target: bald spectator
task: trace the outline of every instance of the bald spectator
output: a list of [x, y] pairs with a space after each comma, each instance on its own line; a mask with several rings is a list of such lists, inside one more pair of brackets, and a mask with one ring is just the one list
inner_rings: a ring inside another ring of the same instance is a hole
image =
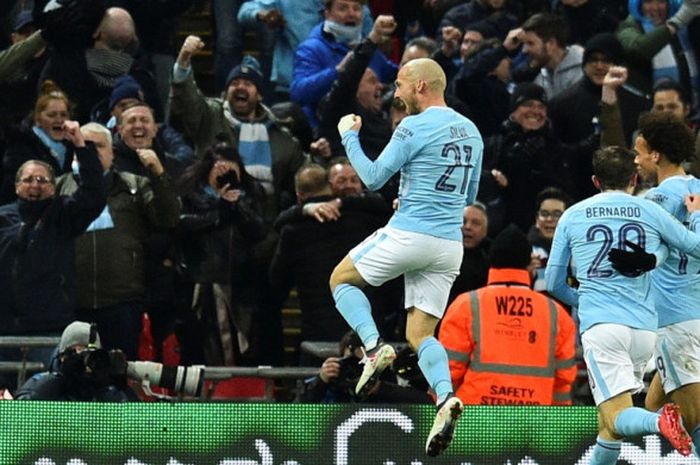
[[[366, 191], [356, 171], [346, 157], [336, 157], [330, 160], [327, 170], [328, 176], [328, 186], [330, 190], [330, 198], [325, 200], [307, 201], [306, 197], [301, 197], [297, 185], [297, 197], [298, 205], [291, 207], [280, 214], [275, 223], [275, 229], [279, 230], [287, 223], [301, 220], [305, 217], [310, 217], [320, 222], [334, 221], [341, 217], [345, 210], [356, 210], [365, 211], [372, 214], [383, 215], [392, 213], [389, 204], [378, 194]], [[303, 189], [302, 193], [310, 189]]]
[[329, 168], [329, 184], [333, 195], [341, 197], [355, 195], [360, 195], [363, 191], [363, 186], [361, 181], [355, 170], [346, 158], [336, 158], [331, 161]]
[[[335, 304], [327, 285], [328, 277], [339, 260], [360, 240], [375, 228], [384, 223], [392, 211], [387, 207], [383, 212], [375, 213], [343, 207], [343, 214], [334, 221], [320, 221], [308, 216], [282, 226], [278, 246], [270, 268], [271, 281], [277, 294], [284, 299], [292, 286], [296, 286], [302, 312], [302, 329], [301, 340], [338, 341], [348, 328], [344, 320], [335, 309]], [[297, 174], [295, 182], [298, 200], [301, 205], [326, 202], [334, 199], [326, 170], [319, 165], [309, 164], [301, 168]], [[394, 302], [395, 308], [379, 307], [375, 310], [382, 315], [400, 310], [401, 302], [397, 297]], [[375, 293], [378, 298], [372, 297], [379, 305], [379, 293]], [[381, 292], [388, 292], [386, 286]]]
[[480, 202], [476, 202], [464, 209], [462, 233], [464, 252], [459, 274], [455, 280], [450, 291], [448, 305], [460, 294], [482, 287], [487, 283], [489, 265], [489, 252], [491, 240], [487, 235], [488, 229], [488, 218], [485, 205]]
[[155, 90], [155, 83], [149, 72], [143, 69], [133, 56], [139, 47], [133, 20], [128, 12], [121, 8], [112, 7], [106, 10], [100, 23], [94, 32], [92, 44], [86, 48], [75, 48], [67, 50], [54, 50], [50, 55], [43, 77], [52, 79], [67, 93], [70, 99], [76, 103], [75, 116], [81, 123], [89, 122], [91, 111], [100, 104], [104, 105], [108, 102], [113, 87], [119, 78], [127, 74], [133, 75], [144, 90], [146, 100], [156, 111], [157, 118], [162, 115], [161, 103]]
[[[132, 17], [139, 40], [139, 51], [138, 58], [143, 64], [145, 69], [153, 75], [159, 102], [163, 108], [167, 105], [172, 69], [177, 51], [176, 44], [180, 16], [188, 10], [195, 2], [194, 0], [109, 0], [110, 6], [121, 7], [128, 11]], [[163, 115], [157, 114], [157, 122], [162, 122], [166, 112], [164, 108]], [[149, 99], [149, 103], [154, 106], [154, 102]]]

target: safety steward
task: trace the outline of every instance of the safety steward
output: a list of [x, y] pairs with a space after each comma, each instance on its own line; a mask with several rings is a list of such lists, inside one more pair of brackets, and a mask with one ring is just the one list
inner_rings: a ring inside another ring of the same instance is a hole
[[531, 278], [526, 268], [530, 261], [531, 247], [525, 235], [514, 225], [510, 225], [494, 239], [490, 253], [490, 266], [487, 286], [461, 295], [448, 308], [439, 333], [439, 339], [447, 350], [452, 381], [457, 396], [466, 404], [493, 405], [571, 405], [571, 389], [577, 373], [575, 362], [575, 325], [571, 317], [558, 303], [530, 288]]

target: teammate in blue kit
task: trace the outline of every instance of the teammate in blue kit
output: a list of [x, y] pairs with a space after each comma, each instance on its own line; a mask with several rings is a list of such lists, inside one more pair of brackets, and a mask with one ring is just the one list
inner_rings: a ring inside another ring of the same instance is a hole
[[[668, 259], [651, 272], [652, 293], [658, 316], [658, 338], [656, 343], [655, 360], [657, 372], [647, 397], [647, 407], [655, 410], [658, 406], [657, 400], [664, 397], [664, 393], [681, 408], [685, 426], [691, 432], [696, 454], [700, 448], [700, 345], [698, 341], [700, 327], [700, 260], [671, 248]], [[657, 203], [681, 222], [688, 223], [688, 214], [683, 201], [687, 195], [700, 191], [700, 180], [685, 173], [683, 162], [692, 160], [694, 139], [692, 132], [686, 124], [672, 114], [665, 112], [652, 112], [640, 118], [639, 134], [635, 142], [636, 162], [639, 175], [645, 180], [658, 181], [658, 186], [648, 191], [644, 197]]]
[[376, 378], [395, 358], [394, 349], [380, 340], [369, 303], [361, 288], [367, 285], [377, 286], [400, 275], [405, 275], [405, 306], [408, 310], [406, 339], [418, 356], [419, 366], [437, 397], [438, 412], [426, 444], [426, 453], [431, 456], [439, 455], [449, 444], [464, 406], [453, 393], [446, 351], [434, 336], [435, 329], [445, 310], [450, 288], [459, 271], [463, 252], [461, 230], [463, 208], [476, 199], [483, 148], [482, 136], [472, 122], [445, 105], [444, 97], [446, 78], [440, 66], [432, 59], [415, 59], [404, 65], [397, 75], [395, 97], [403, 102], [409, 115], [397, 127], [390, 142], [374, 162], [368, 159], [360, 146], [358, 135], [362, 122], [357, 115], [347, 115], [340, 120], [338, 128], [349, 159], [360, 177], [370, 190], [376, 190], [400, 169], [401, 177], [397, 210], [386, 226], [377, 231], [349, 252], [331, 274], [330, 285], [337, 308], [350, 325], [360, 336], [367, 351], [362, 374], [355, 390], [359, 393], [371, 388]]
[[[614, 246], [618, 253], [630, 248], [654, 262], [668, 253], [665, 243], [700, 259], [700, 235], [694, 234], [658, 205], [647, 200], [629, 195], [636, 180], [635, 152], [619, 147], [610, 147], [596, 151], [593, 158], [594, 183], [601, 193], [574, 205], [564, 212], [558, 224], [545, 274], [547, 290], [566, 304], [578, 307], [584, 357], [588, 368], [591, 390], [599, 412], [599, 432], [590, 465], [608, 465], [616, 463], [623, 437], [651, 433], [661, 433], [683, 456], [691, 453], [691, 439], [682, 425], [678, 405], [670, 403], [665, 405], [660, 414], [633, 406], [631, 394], [641, 389], [644, 368], [652, 355], [656, 338], [657, 316], [650, 293], [650, 278], [647, 273], [619, 271], [612, 266], [608, 256]], [[576, 277], [580, 284], [577, 290], [566, 284], [567, 267], [572, 257], [577, 265]], [[700, 210], [700, 197], [696, 195], [685, 199], [689, 211]], [[700, 213], [690, 213], [690, 221], [700, 221]]]

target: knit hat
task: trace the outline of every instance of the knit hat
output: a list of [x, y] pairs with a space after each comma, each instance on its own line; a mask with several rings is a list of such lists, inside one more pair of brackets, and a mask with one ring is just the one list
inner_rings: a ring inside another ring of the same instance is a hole
[[547, 101], [546, 95], [544, 89], [540, 86], [534, 83], [526, 82], [517, 85], [512, 92], [510, 103], [510, 111], [513, 112], [521, 105], [530, 100], [536, 100], [541, 102], [546, 105]]
[[34, 22], [32, 11], [28, 10], [22, 10], [16, 15], [14, 19], [12, 31], [17, 32], [24, 27], [30, 24], [33, 24]]
[[586, 43], [582, 63], [584, 66], [588, 61], [593, 53], [596, 52], [601, 53], [607, 57], [612, 63], [617, 64], [621, 61], [623, 54], [623, 48], [616, 36], [612, 33], [602, 33], [592, 36]]
[[234, 79], [242, 78], [250, 81], [255, 85], [259, 92], [262, 92], [263, 76], [261, 71], [259, 62], [253, 56], [247, 55], [243, 57], [241, 64], [233, 68], [228, 75], [226, 82], [226, 89]]
[[[75, 321], [67, 326], [64, 330], [61, 337], [59, 345], [59, 353], [63, 353], [67, 349], [75, 345], [88, 346], [90, 338], [90, 323]], [[101, 344], [99, 334], [96, 334], [95, 344], [96, 348], [101, 348]]]
[[133, 98], [144, 102], [144, 96], [140, 85], [131, 75], [124, 75], [115, 82], [109, 101], [109, 110], [111, 111], [118, 102], [124, 99]]
[[526, 269], [529, 264], [531, 259], [532, 247], [524, 233], [515, 224], [510, 224], [503, 230], [492, 240], [489, 253], [490, 257], [490, 266], [494, 268], [505, 268]]

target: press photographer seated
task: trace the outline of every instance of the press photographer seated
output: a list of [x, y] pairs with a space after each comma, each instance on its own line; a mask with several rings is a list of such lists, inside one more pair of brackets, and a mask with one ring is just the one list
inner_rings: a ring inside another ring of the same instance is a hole
[[50, 371], [36, 374], [16, 391], [16, 400], [90, 401], [105, 402], [125, 402], [137, 399], [126, 383], [126, 361], [119, 351], [108, 351], [101, 349], [100, 339], [95, 326], [88, 323], [75, 321], [67, 326], [62, 333], [56, 357], [52, 362]]
[[[341, 403], [362, 402], [381, 403], [433, 403], [427, 392], [427, 384], [417, 366], [417, 358], [413, 352], [408, 349], [399, 352], [391, 368], [384, 371], [381, 376], [365, 396], [355, 394], [355, 387], [362, 372], [360, 361], [363, 357], [363, 346], [359, 337], [354, 331], [348, 331], [340, 341], [339, 346], [340, 357], [329, 357], [322, 364], [319, 375], [306, 380], [302, 401], [306, 402]], [[400, 374], [403, 382], [399, 383], [396, 373]]]

